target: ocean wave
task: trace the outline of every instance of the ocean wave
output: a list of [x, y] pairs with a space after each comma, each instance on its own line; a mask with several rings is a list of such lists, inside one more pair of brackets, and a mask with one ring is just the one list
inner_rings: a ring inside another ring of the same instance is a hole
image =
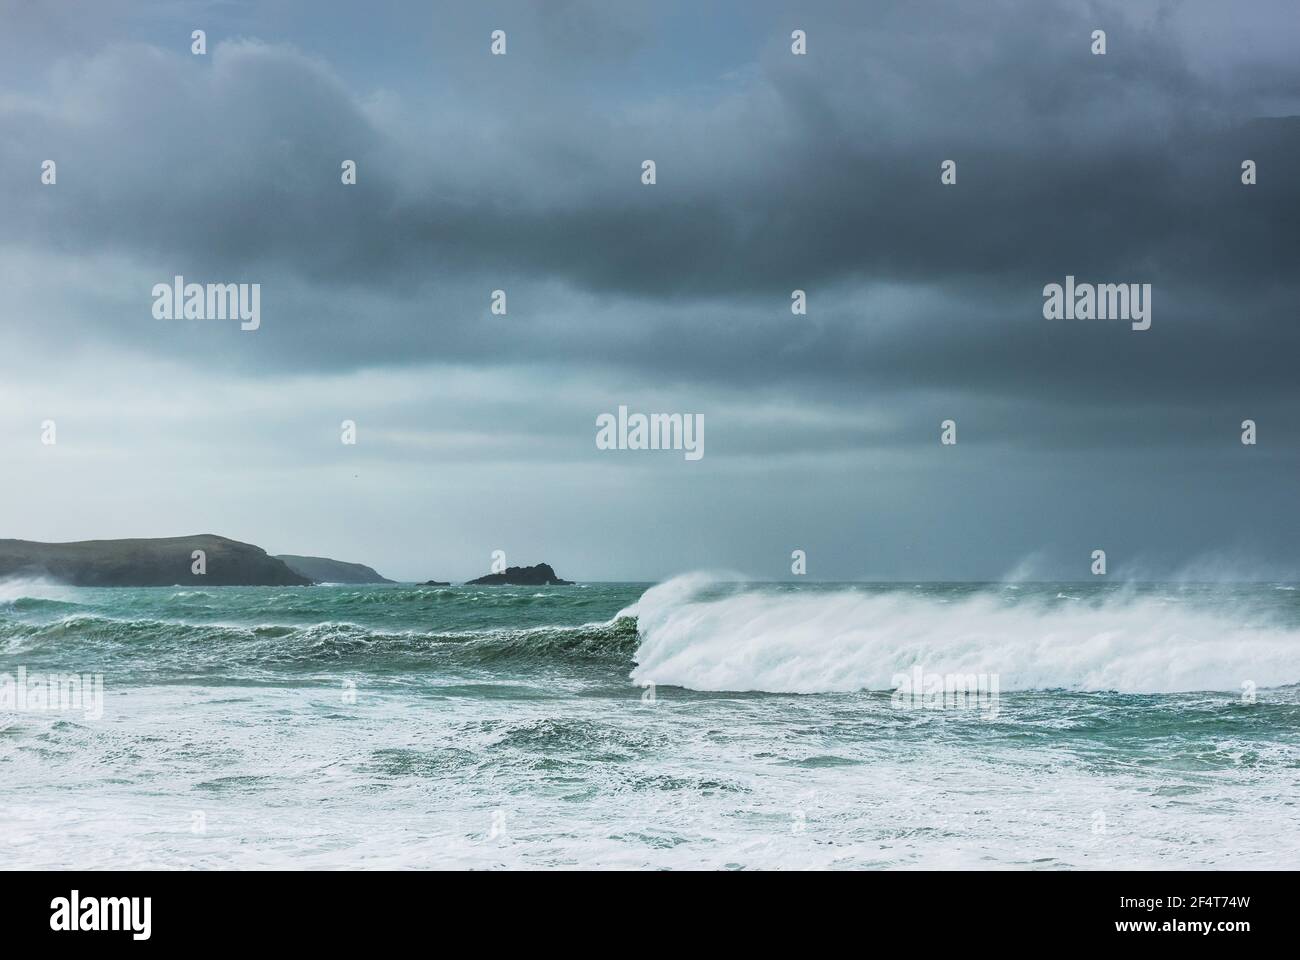
[[788, 591], [727, 582], [711, 574], [690, 574], [649, 589], [624, 615], [637, 617], [640, 638], [630, 679], [639, 684], [673, 685], [701, 691], [750, 691], [812, 693], [894, 689], [897, 677], [919, 666], [929, 674], [997, 674], [1001, 690], [1065, 690], [1141, 693], [1240, 690], [1245, 683], [1265, 688], [1300, 682], [1300, 631], [1247, 609], [1186, 604], [1172, 606], [1139, 594], [1122, 592], [1087, 603], [1016, 599], [992, 589], [945, 602], [908, 591], [869, 592], [846, 588], [821, 591]]
[[[411, 606], [411, 597], [444, 593], [436, 589], [338, 590], [303, 603], [304, 590], [282, 595], [234, 592], [225, 603], [190, 607], [199, 596], [31, 590], [0, 599], [0, 653], [7, 663], [120, 670], [119, 677], [267, 679], [279, 671], [300, 675], [341, 669], [421, 676], [444, 665], [452, 669], [594, 667], [607, 677], [701, 691], [811, 694], [890, 690], [916, 666], [929, 674], [997, 674], [1000, 691], [1047, 690], [1141, 694], [1239, 690], [1248, 682], [1262, 689], [1300, 682], [1300, 605], [1270, 584], [1250, 591], [1050, 585], [1008, 592], [1005, 584], [863, 586], [747, 584], [736, 577], [694, 574], [653, 586], [618, 614], [607, 593], [598, 612], [565, 595], [455, 591], [455, 602]], [[499, 609], [497, 605], [534, 606], [528, 612]], [[624, 604], [636, 594], [626, 591], [613, 597]]]
[[245, 664], [311, 667], [353, 661], [376, 667], [418, 664], [444, 658], [485, 663], [496, 661], [611, 658], [626, 663], [637, 643], [635, 620], [628, 618], [571, 626], [545, 626], [511, 629], [428, 631], [386, 631], [351, 622], [331, 621], [302, 625], [270, 624], [195, 623], [149, 618], [115, 618], [89, 614], [75, 614], [44, 622], [0, 621], [0, 639], [8, 656], [112, 659], [146, 665], [155, 670], [178, 668], [186, 670]]
[[12, 599], [0, 601], [1, 605], [16, 613], [54, 613], [72, 611], [78, 609], [81, 605], [73, 601], [39, 597], [18, 596]]

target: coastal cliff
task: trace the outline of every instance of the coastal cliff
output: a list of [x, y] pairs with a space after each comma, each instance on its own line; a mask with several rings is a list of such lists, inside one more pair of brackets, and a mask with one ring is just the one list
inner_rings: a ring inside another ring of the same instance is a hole
[[384, 583], [395, 582], [385, 578], [372, 568], [358, 563], [348, 563], [327, 558], [292, 555], [277, 555], [273, 558], [282, 561], [294, 572], [319, 583], [361, 584]]
[[[253, 585], [286, 586], [311, 585], [312, 579], [294, 572], [288, 565], [254, 545], [207, 534], [172, 538], [104, 540], [52, 543], [8, 539], [0, 540], [0, 577], [18, 576], [49, 579], [72, 586], [123, 587], [190, 585]], [[203, 573], [195, 573], [194, 551], [202, 551]]]

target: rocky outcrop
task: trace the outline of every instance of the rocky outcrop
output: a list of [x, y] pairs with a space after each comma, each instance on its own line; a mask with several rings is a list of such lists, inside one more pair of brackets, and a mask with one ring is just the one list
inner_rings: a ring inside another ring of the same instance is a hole
[[571, 585], [572, 581], [563, 580], [557, 577], [550, 565], [544, 563], [526, 567], [508, 567], [504, 573], [491, 574], [468, 581], [471, 585], [513, 585], [530, 586], [553, 585]]
[[[286, 586], [309, 585], [312, 581], [256, 546], [213, 535], [199, 535], [175, 538], [100, 540], [60, 543], [47, 543], [19, 540], [0, 540], [0, 577], [44, 578], [75, 586], [111, 587], [192, 585], [196, 586], [251, 585]], [[201, 551], [202, 572], [196, 573], [195, 551]]]
[[292, 571], [317, 583], [365, 584], [376, 583], [393, 583], [394, 581], [385, 578], [372, 568], [358, 563], [348, 563], [326, 558], [294, 555], [276, 555], [275, 559], [283, 561]]
[[426, 581], [420, 584], [420, 586], [434, 586], [434, 587], [451, 586], [450, 582], [445, 582], [430, 580], [431, 581]]

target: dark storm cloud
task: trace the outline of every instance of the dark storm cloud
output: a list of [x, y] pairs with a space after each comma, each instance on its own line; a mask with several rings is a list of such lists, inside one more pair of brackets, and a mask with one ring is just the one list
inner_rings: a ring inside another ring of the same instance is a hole
[[[735, 69], [703, 86], [627, 78], [617, 60], [715, 29], [704, 12], [622, 19], [570, 2], [552, 20], [524, 20], [495, 79], [482, 22], [451, 18], [436, 35], [448, 62], [413, 66], [447, 83], [441, 110], [424, 116], [410, 102], [275, 36], [269, 43], [210, 35], [210, 57], [110, 37], [99, 51], [67, 59], [3, 110], [4, 242], [30, 250], [125, 257], [147, 278], [261, 281], [273, 315], [253, 352], [239, 339], [203, 336], [204, 359], [303, 369], [445, 360], [601, 365], [690, 383], [801, 383], [829, 399], [877, 402], [903, 389], [1103, 408], [1158, 393], [1164, 403], [1274, 398], [1292, 383], [1300, 188], [1290, 169], [1300, 152], [1300, 120], [1258, 115], [1297, 89], [1300, 69], [1271, 62], [1254, 71], [1221, 50], [1211, 70], [1173, 8], [1050, 6], [944, 4], [922, 15], [914, 4], [832, 4], [809, 11], [760, 6], [750, 19], [765, 31]], [[1135, 335], [1122, 323], [1043, 321], [1041, 288], [1070, 274], [1097, 282], [1152, 282], [1155, 292], [1153, 330]], [[195, 351], [192, 328], [161, 329], [140, 304], [70, 324], [71, 331], [165, 352]], [[509, 338], [484, 325], [488, 291], [501, 287], [512, 297]], [[58, 191], [43, 190], [31, 172], [48, 155], [61, 163]], [[789, 55], [789, 25], [809, 30], [810, 55]], [[811, 316], [790, 317], [789, 290], [809, 291]], [[358, 161], [359, 185], [339, 185], [339, 162]], [[1108, 29], [1107, 56], [1088, 53], [1093, 28]], [[958, 186], [940, 186], [939, 163], [957, 160]], [[1241, 160], [1259, 163], [1259, 185], [1240, 185]], [[639, 184], [640, 161], [659, 163], [657, 186]], [[452, 52], [455, 29], [477, 30]]]
[[[0, 2], [0, 426], [10, 487], [4, 535], [43, 539], [185, 534], [208, 528], [288, 552], [352, 557], [411, 579], [464, 571], [497, 546], [579, 577], [656, 577], [703, 565], [784, 577], [792, 548], [807, 549], [819, 577], [997, 577], [1035, 556], [1034, 575], [1086, 577], [1091, 550], [1106, 547], [1114, 570], [1179, 566], [1229, 546], [1294, 574], [1297, 314], [1298, 24], [1291, 4], [1003, 2], [470, 3]], [[623, 405], [705, 414], [707, 455], [698, 462], [595, 450], [594, 416]], [[262, 283], [262, 328], [152, 318], [150, 288], [178, 273], [192, 280]], [[1045, 321], [1041, 289], [1065, 278], [1153, 284], [1153, 327], [1139, 334], [1122, 321]], [[39, 446], [35, 425], [57, 418], [59, 446]], [[509, 31], [508, 57], [488, 56], [488, 32]], [[940, 420], [958, 421], [959, 446], [938, 444]], [[193, 28], [208, 30], [209, 56], [188, 54]], [[509, 292], [509, 316], [488, 315], [494, 288]], [[1238, 442], [1244, 418], [1259, 421], [1259, 446]], [[58, 186], [39, 185], [43, 159], [58, 160]], [[808, 31], [809, 55], [789, 54], [793, 28]], [[808, 291], [809, 315], [790, 315], [792, 289]], [[339, 184], [341, 160], [358, 161], [358, 185]], [[359, 445], [339, 444], [343, 419], [359, 423]], [[1259, 185], [1240, 185], [1240, 162], [1258, 162]], [[1095, 28], [1108, 31], [1107, 56], [1087, 52]], [[639, 184], [642, 160], [657, 160], [658, 185]], [[939, 184], [944, 159], [958, 161], [958, 185]]]

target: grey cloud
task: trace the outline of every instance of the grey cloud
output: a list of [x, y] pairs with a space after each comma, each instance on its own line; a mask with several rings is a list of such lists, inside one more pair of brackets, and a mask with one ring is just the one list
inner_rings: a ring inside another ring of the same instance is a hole
[[[631, 9], [575, 0], [543, 16], [529, 3], [452, 5], [415, 17], [409, 5], [378, 3], [363, 9], [255, 4], [96, 6], [79, 19], [64, 5], [3, 5], [0, 113], [0, 273], [7, 283], [5, 373], [73, 377], [68, 350], [172, 361], [189, 370], [195, 393], [324, 374], [483, 371], [485, 393], [370, 402], [366, 470], [392, 469], [413, 490], [423, 462], [489, 469], [516, 459], [551, 475], [588, 459], [595, 412], [656, 397], [708, 416], [710, 458], [689, 481], [657, 464], [598, 463], [652, 503], [662, 489], [681, 495], [681, 524], [751, 502], [820, 522], [782, 493], [803, 469], [809, 497], [844, 504], [865, 473], [889, 521], [858, 517], [887, 548], [948, 576], [987, 568], [978, 547], [1029, 509], [1049, 510], [1063, 488], [1082, 512], [1178, 552], [1232, 539], [1230, 491], [1251, 493], [1245, 527], [1264, 532], [1282, 494], [1260, 476], [1294, 472], [1300, 183], [1300, 70], [1292, 55], [1299, 28], [1283, 3], [1237, 18], [1213, 4], [1020, 4], [654, 4]], [[329, 469], [334, 449], [282, 439], [318, 429], [325, 444], [349, 400], [322, 385], [292, 412], [247, 425], [237, 405], [194, 414], [205, 432], [175, 441], [198, 463], [205, 447], [251, 450], [276, 470]], [[208, 322], [159, 322], [150, 317], [148, 289], [178, 273], [194, 280], [262, 282], [265, 325], [252, 335]], [[1122, 323], [1043, 320], [1041, 287], [1070, 273], [1084, 280], [1154, 284], [1154, 327], [1139, 335]], [[971, 502], [953, 558], [927, 504], [962, 495]], [[1154, 487], [1182, 485], [1212, 530], [1184, 530]], [[936, 460], [938, 420], [958, 419], [964, 459]], [[1236, 424], [1255, 417], [1270, 444], [1242, 462]], [[851, 555], [850, 522], [836, 516], [820, 548]], [[1071, 544], [1087, 523], [1056, 520], [1044, 539]], [[736, 543], [795, 538], [798, 522], [764, 533], [745, 530]], [[1033, 526], [1006, 533], [1005, 552], [1036, 549]], [[486, 56], [488, 29], [510, 30], [510, 56]], [[188, 29], [207, 26], [211, 55], [189, 56]], [[809, 30], [810, 56], [789, 56], [791, 27]], [[582, 519], [558, 488], [545, 493], [557, 516]], [[488, 293], [506, 288], [511, 315], [489, 317]], [[810, 316], [790, 316], [791, 289], [809, 291]], [[39, 161], [59, 161], [58, 187], [39, 185]], [[1109, 31], [1107, 57], [1087, 53], [1093, 27]], [[341, 160], [358, 160], [358, 186], [339, 185]], [[596, 494], [606, 524], [620, 516], [617, 496]], [[958, 161], [958, 186], [939, 185], [942, 159]], [[659, 184], [640, 186], [640, 162], [658, 161]], [[1258, 186], [1238, 182], [1245, 158], [1259, 163]], [[724, 548], [704, 543], [694, 561], [718, 560]], [[770, 404], [788, 406], [789, 420], [763, 414]]]

